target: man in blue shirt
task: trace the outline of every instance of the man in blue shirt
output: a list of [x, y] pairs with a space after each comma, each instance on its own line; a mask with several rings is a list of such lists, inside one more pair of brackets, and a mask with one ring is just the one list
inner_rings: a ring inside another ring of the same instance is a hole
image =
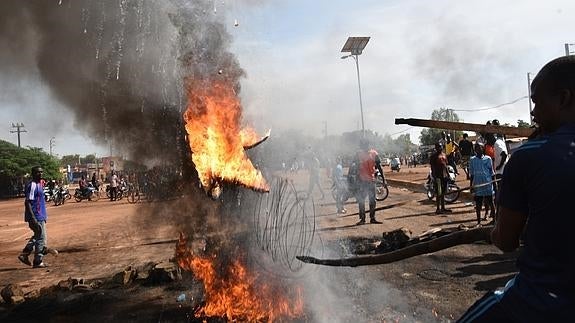
[[555, 59], [544, 66], [532, 83], [532, 98], [535, 105], [532, 113], [539, 128], [540, 136], [529, 141], [513, 153], [506, 166], [501, 186], [500, 201], [500, 211], [495, 228], [491, 235], [492, 242], [503, 251], [511, 251], [519, 247], [521, 238], [523, 244], [517, 263], [520, 272], [500, 291], [490, 292], [477, 302], [465, 313], [459, 322], [499, 322], [503, 321], [530, 322], [573, 322], [575, 310], [575, 241], [572, 236], [575, 223], [572, 199], [575, 195], [575, 112], [575, 56], [566, 56]]
[[[32, 180], [26, 185], [25, 192], [25, 213], [24, 218], [33, 232], [33, 236], [29, 240], [18, 258], [22, 262], [27, 265], [31, 265], [35, 268], [43, 268], [48, 266], [43, 261], [43, 256], [48, 253], [57, 254], [57, 251], [46, 247], [46, 224], [47, 216], [45, 204], [43, 185], [41, 181], [43, 170], [39, 165], [32, 168]], [[28, 257], [34, 250], [34, 257], [32, 264]]]
[[477, 224], [481, 225], [481, 213], [482, 205], [484, 205], [491, 210], [491, 216], [493, 219], [495, 213], [494, 209], [493, 198], [494, 191], [492, 182], [494, 175], [492, 160], [490, 157], [484, 154], [484, 146], [480, 143], [476, 143], [474, 148], [476, 155], [470, 159], [469, 166], [470, 186], [472, 187], [474, 196], [477, 219]]

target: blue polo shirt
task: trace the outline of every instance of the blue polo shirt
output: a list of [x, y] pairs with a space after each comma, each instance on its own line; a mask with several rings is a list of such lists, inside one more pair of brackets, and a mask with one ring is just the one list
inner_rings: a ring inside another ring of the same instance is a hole
[[[46, 221], [47, 217], [44, 194], [43, 186], [41, 183], [37, 183], [31, 180], [25, 187], [25, 194], [26, 200], [30, 202], [34, 215], [37, 221]], [[25, 213], [25, 221], [29, 221], [28, 220]]]
[[519, 272], [516, 279], [516, 289], [532, 305], [547, 308], [561, 304], [575, 304], [575, 241], [574, 237], [575, 219], [575, 124], [562, 127], [551, 135], [528, 141], [514, 152], [505, 169], [503, 176], [500, 203], [503, 207], [528, 215], [526, 226], [522, 237], [524, 244], [517, 261]]

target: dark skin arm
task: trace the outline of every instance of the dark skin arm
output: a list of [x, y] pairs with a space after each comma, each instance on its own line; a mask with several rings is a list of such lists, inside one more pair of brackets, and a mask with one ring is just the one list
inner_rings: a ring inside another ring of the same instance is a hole
[[523, 213], [503, 207], [500, 207], [499, 216], [494, 229], [491, 234], [492, 243], [504, 252], [511, 252], [518, 248], [519, 244], [519, 240], [527, 221], [527, 215]]
[[502, 169], [501, 168], [501, 166], [502, 168], [507, 158], [507, 154], [503, 151], [501, 153], [501, 160], [499, 164], [496, 168], [496, 170]]
[[25, 208], [26, 218], [30, 220], [28, 221], [31, 223], [36, 223], [37, 225], [37, 221], [35, 216], [32, 210], [32, 208], [31, 204], [29, 200], [25, 200]]

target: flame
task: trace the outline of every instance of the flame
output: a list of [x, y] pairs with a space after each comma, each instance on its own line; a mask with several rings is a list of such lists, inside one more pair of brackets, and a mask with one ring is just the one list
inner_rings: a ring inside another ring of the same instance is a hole
[[[186, 247], [186, 238], [181, 234], [176, 249], [176, 258], [181, 269], [193, 272], [195, 276], [203, 282], [205, 291], [205, 305], [195, 312], [195, 317], [225, 317], [228, 321], [271, 322], [283, 317], [295, 318], [303, 315], [303, 300], [301, 288], [296, 288], [290, 291], [281, 286], [270, 283], [262, 284], [258, 279], [258, 275], [248, 272], [239, 259], [232, 262], [222, 276], [216, 268], [217, 256], [205, 257], [196, 256]], [[288, 297], [284, 296], [291, 293], [292, 302], [288, 301]]]
[[246, 155], [244, 148], [254, 144], [260, 140], [255, 130], [248, 128], [240, 129], [241, 113], [241, 104], [230, 82], [223, 80], [217, 80], [210, 83], [189, 81], [187, 89], [188, 101], [187, 109], [184, 114], [185, 126], [188, 135], [190, 148], [192, 152], [192, 159], [195, 165], [202, 185], [206, 191], [210, 191], [213, 187], [217, 187], [220, 181], [227, 181], [241, 184], [256, 190], [269, 191], [269, 187], [260, 171], [256, 169]]

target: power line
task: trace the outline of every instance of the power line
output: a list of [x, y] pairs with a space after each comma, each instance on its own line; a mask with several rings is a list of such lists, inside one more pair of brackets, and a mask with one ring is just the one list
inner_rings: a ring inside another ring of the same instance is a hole
[[505, 103], [500, 104], [492, 107], [483, 108], [473, 109], [451, 109], [449, 110], [456, 111], [462, 111], [469, 112], [484, 111], [494, 109], [506, 106], [511, 105], [517, 102], [528, 98], [528, 96], [522, 96], [512, 101]]

